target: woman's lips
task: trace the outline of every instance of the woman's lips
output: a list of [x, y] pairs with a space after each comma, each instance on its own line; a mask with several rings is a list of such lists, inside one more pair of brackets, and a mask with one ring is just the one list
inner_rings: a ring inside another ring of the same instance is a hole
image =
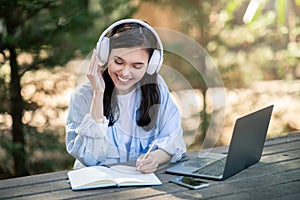
[[118, 80], [125, 83], [129, 82], [131, 79], [129, 78], [124, 78], [123, 76], [123, 78], [119, 76], [117, 76]]

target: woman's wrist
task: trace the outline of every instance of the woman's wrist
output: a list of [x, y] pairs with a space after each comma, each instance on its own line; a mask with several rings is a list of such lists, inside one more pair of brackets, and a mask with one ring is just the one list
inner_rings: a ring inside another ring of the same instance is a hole
[[104, 97], [103, 96], [104, 92], [97, 89], [95, 90], [94, 91], [94, 98]]
[[98, 123], [103, 123], [104, 119], [103, 114], [103, 93], [99, 91], [94, 91], [93, 99], [92, 102], [91, 109], [90, 113], [94, 120]]
[[170, 161], [171, 157], [172, 156], [168, 154], [168, 153], [161, 149], [158, 149], [152, 152], [152, 154], [156, 157], [158, 164], [159, 165], [164, 163]]

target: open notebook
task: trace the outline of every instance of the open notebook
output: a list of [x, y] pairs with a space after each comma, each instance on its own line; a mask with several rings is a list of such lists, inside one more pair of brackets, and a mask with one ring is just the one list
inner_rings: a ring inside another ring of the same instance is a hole
[[109, 168], [102, 166], [95, 166], [87, 167], [70, 171], [67, 173], [70, 183], [72, 190], [80, 190], [98, 188], [109, 187], [114, 186], [118, 187], [123, 186], [142, 186], [157, 185], [161, 185], [161, 182], [154, 173], [144, 174], [141, 173], [134, 167], [122, 165], [116, 165]]

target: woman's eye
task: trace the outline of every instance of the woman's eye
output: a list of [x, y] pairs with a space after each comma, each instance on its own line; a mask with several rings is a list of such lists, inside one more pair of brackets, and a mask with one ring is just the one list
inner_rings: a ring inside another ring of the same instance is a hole
[[116, 60], [115, 59], [115, 63], [118, 65], [122, 65], [124, 63], [122, 61]]
[[136, 69], [140, 69], [144, 66], [140, 65], [134, 65], [133, 67]]

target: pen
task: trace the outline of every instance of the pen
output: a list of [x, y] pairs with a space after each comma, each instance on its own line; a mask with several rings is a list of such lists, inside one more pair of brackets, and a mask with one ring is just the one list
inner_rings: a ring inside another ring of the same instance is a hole
[[[144, 157], [142, 158], [141, 163], [147, 158], [145, 157], [149, 157], [148, 156], [154, 147], [158, 140], [159, 139], [157, 139], [153, 141], [150, 146]], [[139, 167], [138, 168], [139, 170]]]

